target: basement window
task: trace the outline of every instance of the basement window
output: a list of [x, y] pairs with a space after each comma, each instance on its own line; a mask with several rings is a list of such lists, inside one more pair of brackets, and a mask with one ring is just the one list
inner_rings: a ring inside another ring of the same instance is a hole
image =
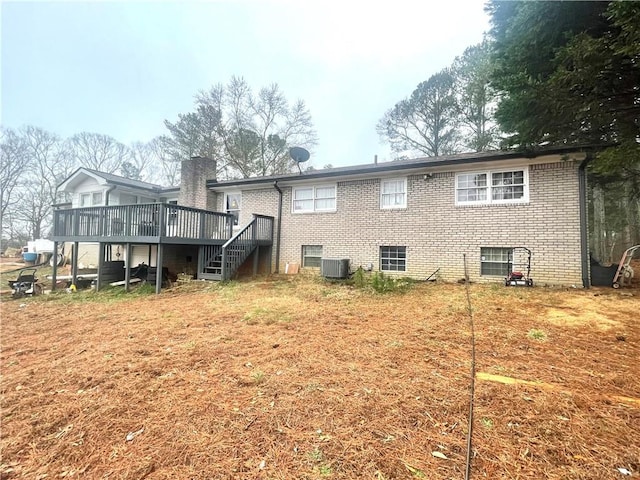
[[406, 272], [406, 246], [380, 246], [380, 270], [384, 272]]
[[323, 248], [321, 245], [302, 245], [302, 267], [320, 268]]
[[481, 247], [481, 270], [480, 272], [482, 276], [507, 276], [511, 271], [513, 255], [513, 248], [495, 247]]

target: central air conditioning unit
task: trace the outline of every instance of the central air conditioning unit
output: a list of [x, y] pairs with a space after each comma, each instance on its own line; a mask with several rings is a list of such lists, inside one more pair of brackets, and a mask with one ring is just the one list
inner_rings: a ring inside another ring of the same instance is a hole
[[333, 278], [344, 279], [348, 277], [349, 271], [349, 259], [333, 259], [321, 258], [321, 275], [326, 278]]

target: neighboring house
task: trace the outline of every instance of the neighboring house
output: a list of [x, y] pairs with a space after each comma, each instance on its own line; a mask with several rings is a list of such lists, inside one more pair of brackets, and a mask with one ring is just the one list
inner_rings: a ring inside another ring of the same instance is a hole
[[[305, 269], [319, 268], [322, 258], [349, 259], [351, 271], [360, 267], [423, 280], [436, 271], [439, 278], [452, 282], [464, 277], [464, 255], [471, 281], [502, 281], [508, 269], [513, 247], [527, 247], [532, 253], [531, 275], [537, 284], [589, 285], [589, 271], [585, 200], [586, 196], [585, 169], [589, 157], [585, 151], [574, 148], [559, 148], [527, 153], [505, 152], [474, 153], [360, 165], [287, 175], [216, 182], [214, 177], [215, 163], [207, 159], [196, 158], [182, 162], [183, 175], [177, 206], [160, 205], [163, 216], [153, 221], [163, 229], [162, 234], [142, 237], [129, 234], [123, 239], [104, 229], [91, 241], [179, 245], [177, 252], [189, 245], [197, 245], [198, 262], [196, 276], [200, 278], [229, 278], [253, 256], [254, 271], [261, 265], [268, 270], [282, 271], [285, 263], [299, 263]], [[203, 230], [188, 239], [180, 231], [170, 232], [167, 215], [183, 215], [177, 208], [197, 207], [199, 212], [216, 212], [224, 226], [215, 241]], [[60, 217], [56, 217], [55, 241], [82, 241], [87, 239], [86, 232], [75, 231], [60, 235]], [[86, 193], [82, 188], [74, 188], [75, 195]], [[241, 259], [232, 264], [230, 257]]]

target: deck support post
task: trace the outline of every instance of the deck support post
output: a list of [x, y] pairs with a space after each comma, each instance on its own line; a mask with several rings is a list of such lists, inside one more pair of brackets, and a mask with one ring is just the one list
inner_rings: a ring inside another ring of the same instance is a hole
[[163, 244], [158, 242], [157, 246], [156, 267], [156, 280], [155, 293], [159, 295], [161, 291], [162, 279], [162, 275], [163, 253]]
[[197, 272], [195, 278], [199, 279], [201, 275], [199, 274], [204, 273], [204, 263], [205, 247], [201, 245], [198, 249], [198, 253]]
[[260, 254], [260, 246], [258, 245], [255, 250], [254, 252], [253, 267], [253, 275], [254, 277], [258, 275], [259, 258]]
[[125, 279], [125, 292], [129, 292], [130, 288], [131, 270], [132, 246], [130, 242], [125, 243], [126, 254], [126, 258]]
[[78, 254], [78, 250], [79, 242], [73, 242], [72, 261], [71, 271], [72, 277], [72, 285], [75, 285], [77, 287], [78, 262], [79, 255]]
[[57, 276], [58, 258], [58, 242], [54, 240], [53, 245], [53, 261], [52, 280], [52, 284], [51, 291], [55, 291], [56, 289]]
[[[96, 292], [100, 290], [102, 286], [102, 278], [103, 268], [105, 260], [105, 252], [106, 252], [104, 243], [100, 242], [98, 250], [98, 264], [96, 284]], [[74, 245], [74, 255], [77, 249]], [[78, 262], [74, 262], [75, 265]]]

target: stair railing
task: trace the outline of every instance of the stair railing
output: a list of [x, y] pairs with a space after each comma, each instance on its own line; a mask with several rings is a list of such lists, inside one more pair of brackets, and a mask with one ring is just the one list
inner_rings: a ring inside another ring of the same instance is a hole
[[230, 238], [222, 247], [222, 280], [225, 281], [230, 279], [236, 272], [239, 267], [250, 255], [257, 245], [256, 232], [257, 218], [253, 217], [252, 221]]

